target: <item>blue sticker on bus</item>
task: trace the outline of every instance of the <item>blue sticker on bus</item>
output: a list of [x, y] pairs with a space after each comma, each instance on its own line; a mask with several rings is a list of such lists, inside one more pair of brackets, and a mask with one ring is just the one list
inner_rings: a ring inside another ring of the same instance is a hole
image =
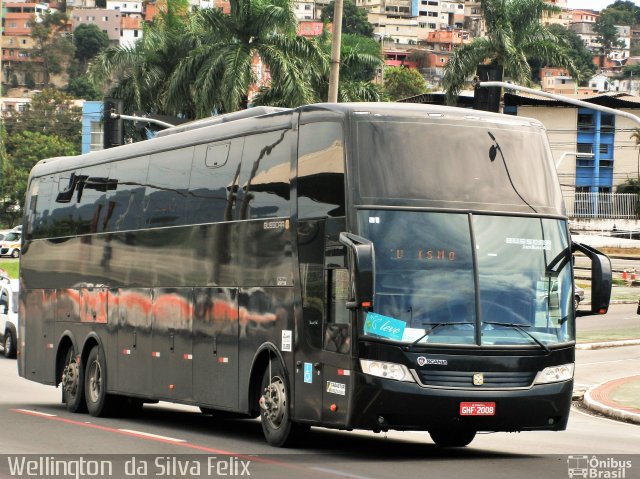
[[395, 340], [401, 340], [403, 336], [406, 325], [406, 322], [375, 313], [369, 312], [366, 317], [364, 331], [365, 334], [373, 334]]
[[313, 374], [312, 363], [306, 363], [305, 361], [304, 366], [304, 382], [307, 383], [312, 383], [313, 379]]

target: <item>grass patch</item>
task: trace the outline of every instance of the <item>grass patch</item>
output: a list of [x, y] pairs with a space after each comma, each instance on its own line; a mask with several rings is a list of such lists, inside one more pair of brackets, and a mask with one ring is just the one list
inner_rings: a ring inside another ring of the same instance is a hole
[[0, 268], [6, 272], [10, 278], [14, 279], [18, 279], [19, 269], [19, 259], [0, 259]]

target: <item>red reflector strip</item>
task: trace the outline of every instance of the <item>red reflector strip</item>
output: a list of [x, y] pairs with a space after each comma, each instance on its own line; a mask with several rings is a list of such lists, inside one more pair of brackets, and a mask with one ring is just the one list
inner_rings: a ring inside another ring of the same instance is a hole
[[155, 358], [159, 358], [161, 355], [161, 353], [159, 352], [153, 352], [152, 351], [151, 356]]
[[229, 358], [227, 357], [221, 357], [219, 358], [218, 359], [218, 363], [227, 363], [229, 362]]
[[370, 308], [372, 303], [370, 302], [363, 302], [362, 301], [361, 306], [365, 308]]
[[338, 375], [345, 376], [350, 376], [350, 370], [340, 369], [338, 369], [337, 372]]
[[192, 354], [184, 354], [183, 357], [184, 360], [192, 360], [193, 358]]
[[131, 350], [129, 349], [123, 349], [122, 354], [125, 355], [131, 355]]

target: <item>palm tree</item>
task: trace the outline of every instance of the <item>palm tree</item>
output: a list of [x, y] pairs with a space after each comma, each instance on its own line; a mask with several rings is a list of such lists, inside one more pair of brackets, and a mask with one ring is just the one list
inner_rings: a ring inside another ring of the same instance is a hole
[[166, 93], [168, 79], [180, 61], [190, 52], [192, 47], [186, 34], [187, 30], [186, 10], [188, 3], [184, 0], [169, 0], [167, 4], [167, 11], [159, 14], [151, 25], [145, 27], [142, 38], [131, 46], [117, 46], [108, 48], [95, 57], [88, 67], [88, 76], [94, 84], [113, 84], [108, 93], [112, 97], [124, 99], [125, 113], [140, 111], [147, 113], [172, 114], [180, 113], [192, 119], [195, 114], [194, 100], [187, 98], [181, 98], [180, 108], [176, 110], [169, 110], [166, 105]]
[[192, 43], [192, 51], [179, 63], [171, 76], [165, 100], [168, 107], [175, 110], [179, 109], [183, 98], [192, 98], [196, 106], [196, 116], [200, 117], [218, 113], [232, 112], [247, 106], [249, 89], [259, 82], [253, 66], [254, 59], [259, 58], [269, 71], [272, 82], [297, 104], [307, 103], [314, 97], [309, 78], [305, 74], [307, 64], [317, 64], [320, 53], [315, 43], [296, 35], [296, 21], [290, 0], [230, 0], [231, 14], [225, 14], [216, 9], [205, 9], [197, 12], [190, 23], [188, 35]]
[[[383, 90], [369, 80], [375, 75], [376, 70], [382, 66], [382, 59], [379, 53], [379, 44], [375, 40], [356, 35], [345, 34], [342, 38], [341, 51], [340, 81], [337, 99], [341, 102], [372, 102], [381, 101], [385, 99]], [[312, 96], [309, 102], [327, 102], [329, 81], [331, 45], [331, 37], [325, 28], [322, 34], [314, 40], [320, 54], [317, 59], [318, 63], [314, 64], [308, 63], [302, 65], [305, 76], [309, 79], [312, 91]], [[301, 104], [298, 99], [282, 89], [279, 83], [273, 82], [269, 86], [261, 89], [253, 100], [254, 105], [266, 105], [288, 107], [295, 107]], [[374, 44], [377, 54], [370, 50]]]
[[544, 11], [555, 12], [560, 10], [540, 0], [481, 0], [481, 7], [486, 23], [487, 36], [475, 38], [470, 44], [463, 45], [453, 52], [446, 66], [443, 83], [448, 103], [453, 103], [465, 81], [475, 73], [478, 64], [489, 62], [503, 67], [505, 75], [520, 84], [530, 85], [531, 81], [531, 68], [527, 60], [536, 59], [551, 65], [567, 68], [571, 74], [575, 75], [575, 67], [563, 42], [539, 22]]

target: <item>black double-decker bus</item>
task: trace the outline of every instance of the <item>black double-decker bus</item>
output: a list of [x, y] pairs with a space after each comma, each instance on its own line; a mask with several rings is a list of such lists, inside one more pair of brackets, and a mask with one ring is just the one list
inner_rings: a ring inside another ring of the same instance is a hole
[[556, 173], [543, 126], [529, 119], [443, 107], [402, 104], [319, 104], [284, 110], [252, 110], [165, 130], [158, 138], [85, 155], [41, 161], [31, 172], [26, 200], [20, 282], [19, 372], [23, 377], [50, 385], [61, 384], [67, 409], [99, 416], [159, 400], [199, 406], [204, 413], [260, 416], [266, 440], [276, 446], [288, 445], [311, 426], [345, 429], [428, 431], [438, 446], [465, 446], [478, 431], [563, 430], [568, 420], [573, 385], [575, 325], [572, 255], [577, 249], [592, 259], [592, 310], [605, 314], [610, 297], [611, 271], [609, 259], [587, 246], [572, 243]]

